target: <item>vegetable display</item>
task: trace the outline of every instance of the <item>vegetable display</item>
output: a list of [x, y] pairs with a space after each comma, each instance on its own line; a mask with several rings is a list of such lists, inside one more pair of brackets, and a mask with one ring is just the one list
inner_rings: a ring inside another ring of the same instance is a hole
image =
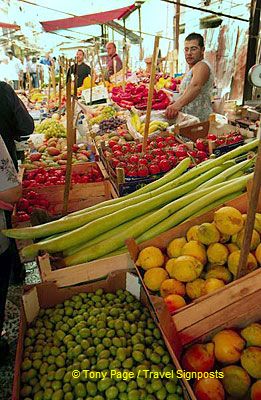
[[[112, 95], [111, 97], [113, 101], [117, 103], [120, 107], [130, 109], [133, 105], [137, 109], [145, 110], [147, 106], [148, 94], [148, 88], [144, 85], [136, 85], [131, 83], [127, 83], [124, 91], [123, 87], [114, 87], [112, 90]], [[166, 93], [162, 90], [154, 90], [152, 104], [152, 109], [157, 110], [165, 110], [170, 103], [170, 100]]]
[[[148, 239], [182, 222], [212, 203], [218, 202], [222, 203], [224, 197], [237, 194], [245, 189], [247, 182], [252, 176], [251, 174], [231, 180], [223, 176], [223, 181], [215, 185], [200, 189], [198, 187], [215, 175], [222, 173], [225, 167], [231, 171], [225, 163], [248, 151], [253, 150], [259, 145], [257, 139], [216, 159], [207, 161], [186, 172], [185, 171], [190, 163], [190, 159], [185, 159], [173, 170], [168, 173], [162, 178], [125, 197], [107, 201], [72, 214], [59, 220], [40, 226], [21, 229], [2, 230], [7, 237], [22, 238], [45, 238], [47, 239], [23, 248], [24, 255], [36, 256], [39, 250], [43, 250], [53, 253], [60, 251], [64, 251], [74, 247], [76, 252], [64, 259], [65, 265], [73, 265], [102, 257], [123, 247], [127, 238], [131, 237], [136, 238], [138, 242]], [[124, 228], [117, 233], [112, 235], [108, 238], [88, 247], [88, 243], [94, 238], [142, 215], [145, 218], [126, 229]], [[56, 233], [62, 233], [57, 238], [47, 238]], [[76, 250], [84, 245], [85, 250]], [[234, 168], [231, 174], [235, 173]], [[152, 213], [145, 216], [148, 212]]]

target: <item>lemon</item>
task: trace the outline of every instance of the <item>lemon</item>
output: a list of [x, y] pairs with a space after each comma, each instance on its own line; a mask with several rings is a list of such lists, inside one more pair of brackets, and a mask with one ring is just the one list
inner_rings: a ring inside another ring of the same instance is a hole
[[152, 268], [161, 267], [164, 263], [164, 258], [163, 254], [159, 248], [153, 246], [149, 246], [140, 251], [138, 258], [136, 262], [137, 265], [142, 267], [144, 270], [148, 270]]
[[168, 274], [166, 270], [162, 268], [156, 267], [157, 268], [153, 268], [146, 271], [144, 275], [144, 283], [148, 289], [152, 290], [153, 291], [157, 291], [159, 290], [162, 283], [162, 282], [168, 278]]

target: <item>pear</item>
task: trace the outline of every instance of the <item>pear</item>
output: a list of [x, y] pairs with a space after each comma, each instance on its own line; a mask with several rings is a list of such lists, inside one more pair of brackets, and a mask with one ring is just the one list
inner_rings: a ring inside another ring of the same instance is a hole
[[247, 346], [257, 346], [261, 347], [261, 324], [257, 323], [252, 323], [241, 331], [241, 335], [247, 342]]

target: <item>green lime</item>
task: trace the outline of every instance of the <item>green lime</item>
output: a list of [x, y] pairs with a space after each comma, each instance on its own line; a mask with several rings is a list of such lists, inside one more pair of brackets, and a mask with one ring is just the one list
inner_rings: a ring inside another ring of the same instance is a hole
[[116, 386], [112, 386], [108, 388], [105, 393], [106, 395], [106, 399], [110, 400], [117, 399], [119, 391], [118, 390]]
[[87, 393], [86, 390], [85, 386], [82, 382], [78, 382], [75, 386], [74, 390], [77, 397], [85, 397]]
[[174, 382], [168, 381], [165, 385], [165, 387], [168, 393], [170, 394], [174, 394], [176, 391], [176, 384]]
[[101, 343], [97, 345], [96, 348], [96, 354], [100, 354], [105, 348], [103, 344]]
[[143, 377], [137, 377], [136, 380], [138, 387], [142, 389], [145, 389], [147, 385], [147, 380]]
[[137, 362], [142, 362], [144, 359], [144, 354], [140, 351], [133, 351], [132, 355], [133, 359]]
[[126, 348], [121, 348], [121, 347], [117, 349], [116, 356], [117, 359], [122, 362], [125, 360], [126, 360], [127, 356]]
[[106, 377], [106, 378], [99, 380], [97, 386], [98, 391], [102, 392], [107, 390], [109, 387], [113, 385], [113, 380], [110, 378]]
[[57, 380], [53, 381], [51, 386], [54, 391], [56, 391], [60, 389], [61, 389], [62, 385], [61, 381], [55, 381]]
[[119, 400], [128, 400], [128, 394], [126, 393], [120, 393], [119, 396]]
[[116, 383], [116, 387], [117, 387], [120, 393], [126, 392], [127, 390], [127, 383], [125, 381], [121, 381]]
[[60, 329], [59, 331], [58, 329], [55, 333], [55, 335], [57, 339], [62, 341], [65, 337], [66, 335], [64, 331]]
[[[133, 351], [139, 351], [143, 352], [145, 351], [145, 347], [143, 344], [139, 343], [135, 344], [133, 347]], [[146, 349], [146, 350], [150, 350], [148, 349]]]
[[130, 369], [133, 367], [133, 358], [128, 358], [124, 360], [122, 364], [123, 368]]
[[89, 394], [91, 396], [95, 396], [97, 393], [97, 387], [95, 382], [89, 382], [91, 381], [87, 382], [86, 386], [87, 394]]
[[69, 392], [65, 394], [64, 399], [65, 400], [74, 400], [74, 397], [72, 393], [70, 392]]
[[24, 360], [21, 365], [21, 367], [22, 371], [26, 371], [30, 369], [32, 365], [32, 364], [31, 360], [27, 359], [24, 359]]
[[140, 400], [140, 394], [139, 390], [134, 389], [134, 390], [129, 391], [128, 394], [128, 400]]
[[110, 351], [108, 350], [102, 350], [99, 354], [99, 358], [104, 359], [108, 358], [107, 359], [110, 357]]
[[107, 337], [103, 338], [102, 343], [106, 348], [112, 347], [111, 346], [112, 344], [112, 340], [110, 338]]
[[110, 366], [109, 364], [109, 369], [112, 370], [117, 369], [115, 368], [119, 368], [121, 367], [121, 363], [120, 361], [116, 359], [116, 360], [111, 361]]
[[170, 363], [171, 359], [170, 361], [170, 357], [168, 353], [165, 353], [162, 358], [162, 360], [161, 358], [162, 363], [166, 365]]
[[153, 352], [150, 356], [150, 359], [152, 363], [159, 364], [161, 362], [161, 358], [157, 353]]
[[43, 399], [46, 400], [50, 400], [52, 399], [53, 391], [51, 388], [48, 388], [44, 390], [44, 392]]
[[65, 374], [66, 371], [65, 368], [60, 368], [56, 370], [55, 375], [55, 380], [59, 380], [57, 381], [63, 380], [63, 378]]
[[32, 387], [28, 385], [25, 385], [20, 391], [20, 396], [23, 398], [29, 396], [32, 392]]
[[153, 391], [153, 393], [159, 391], [163, 386], [162, 381], [159, 379], [152, 379], [151, 382], [151, 387]]
[[122, 345], [121, 340], [117, 337], [113, 337], [112, 342], [113, 345], [117, 347], [121, 347]]
[[109, 360], [107, 359], [99, 359], [97, 362], [96, 369], [97, 367], [97, 371], [103, 371], [103, 370], [108, 368], [109, 366]]
[[96, 348], [92, 346], [90, 347], [86, 350], [86, 355], [89, 357], [95, 356], [94, 355], [96, 352]]
[[84, 339], [88, 338], [89, 336], [90, 338], [90, 329], [89, 329], [85, 327], [83, 327], [83, 328], [79, 330], [79, 335]]
[[80, 368], [82, 370], [86, 370], [90, 368], [90, 360], [86, 358], [83, 360], [82, 360]]
[[66, 393], [71, 392], [72, 391], [72, 387], [69, 383], [65, 383], [63, 386], [63, 392]]

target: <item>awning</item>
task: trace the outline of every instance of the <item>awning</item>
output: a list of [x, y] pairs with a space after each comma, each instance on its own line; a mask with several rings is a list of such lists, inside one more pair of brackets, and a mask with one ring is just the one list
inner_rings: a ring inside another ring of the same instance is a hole
[[97, 13], [63, 19], [48, 21], [41, 22], [43, 27], [46, 32], [49, 32], [57, 30], [66, 29], [85, 26], [89, 25], [100, 24], [104, 24], [112, 20], [126, 18], [130, 13], [136, 9], [135, 4], [129, 6], [104, 12]]
[[0, 28], [11, 29], [19, 30], [20, 28], [20, 26], [15, 24], [6, 23], [0, 22]]

